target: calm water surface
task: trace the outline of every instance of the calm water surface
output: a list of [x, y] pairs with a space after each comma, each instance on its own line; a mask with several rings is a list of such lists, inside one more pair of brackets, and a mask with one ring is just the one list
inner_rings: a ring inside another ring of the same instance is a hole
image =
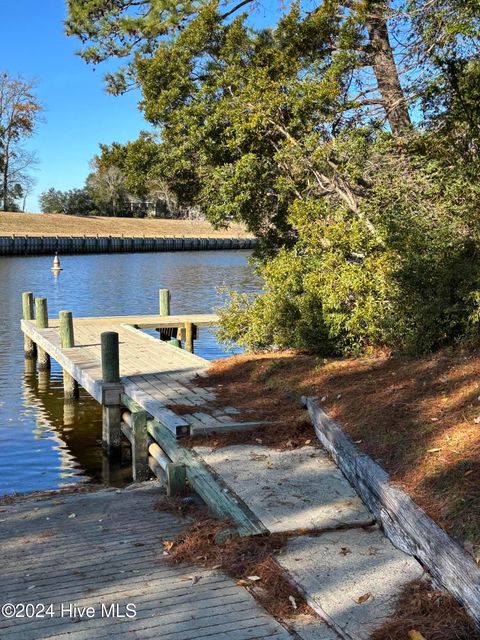
[[[52, 257], [0, 257], [0, 494], [57, 488], [73, 482], [86, 481], [105, 481], [115, 486], [131, 480], [128, 459], [121, 465], [113, 466], [104, 458], [101, 448], [101, 407], [82, 390], [79, 402], [64, 404], [61, 380], [61, 370], [53, 360], [51, 373], [37, 373], [25, 366], [23, 355], [23, 336], [19, 328], [22, 291], [33, 291], [34, 295], [47, 297], [50, 317], [56, 316], [61, 309], [71, 310], [76, 315], [116, 315], [149, 314], [158, 312], [158, 288], [169, 288], [172, 294], [171, 313], [211, 312], [221, 299], [217, 290], [223, 286], [246, 292], [258, 290], [260, 285], [247, 262], [250, 252], [244, 251], [120, 254], [66, 256], [62, 258], [63, 270], [57, 278], [51, 272]], [[202, 329], [196, 345], [196, 352], [209, 359], [228, 355], [216, 341], [214, 331]]]

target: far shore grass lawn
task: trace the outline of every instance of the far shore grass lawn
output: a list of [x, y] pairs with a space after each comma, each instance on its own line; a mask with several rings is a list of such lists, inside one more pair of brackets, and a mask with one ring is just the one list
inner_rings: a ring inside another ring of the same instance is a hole
[[205, 221], [189, 220], [179, 220], [152, 218], [135, 218], [67, 215], [55, 214], [8, 213], [0, 212], [0, 235], [37, 236], [98, 236], [157, 237], [221, 237], [225, 238], [252, 237], [238, 224], [231, 224], [227, 229], [214, 229], [211, 224]]
[[255, 355], [242, 355], [215, 362], [210, 371], [208, 386], [218, 385], [219, 402], [225, 402], [251, 413], [252, 418], [279, 421], [276, 425], [259, 428], [254, 433], [211, 438], [210, 444], [220, 446], [229, 440], [254, 441], [285, 447], [301, 446], [305, 441], [315, 441], [315, 435], [306, 411], [299, 406], [300, 395], [316, 395], [333, 418], [337, 420], [362, 450], [376, 459], [428, 514], [480, 562], [480, 346], [445, 349], [427, 357], [415, 359], [382, 356], [327, 360], [316, 356], [292, 351]]

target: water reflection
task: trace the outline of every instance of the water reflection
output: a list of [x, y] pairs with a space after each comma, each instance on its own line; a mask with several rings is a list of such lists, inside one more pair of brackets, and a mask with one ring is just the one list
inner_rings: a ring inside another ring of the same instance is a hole
[[[211, 252], [62, 256], [62, 271], [57, 278], [51, 271], [51, 256], [0, 258], [0, 290], [3, 298], [11, 304], [0, 305], [0, 494], [56, 488], [73, 482], [108, 479], [114, 486], [128, 480], [128, 460], [121, 465], [111, 466], [103, 455], [101, 447], [101, 411], [99, 405], [83, 391], [78, 402], [64, 403], [61, 370], [53, 360], [51, 372], [35, 372], [33, 362], [23, 359], [23, 338], [18, 326], [21, 313], [21, 291], [32, 290], [36, 296], [47, 296], [50, 317], [57, 316], [60, 309], [71, 309], [76, 316], [145, 314], [156, 312], [158, 308], [158, 289], [164, 287], [172, 291], [172, 313], [209, 312], [220, 302], [217, 288], [225, 285], [238, 290], [250, 292], [258, 289], [260, 285], [247, 263], [249, 252], [241, 251]], [[210, 359], [226, 355], [217, 343], [214, 331], [202, 329], [196, 347], [196, 352]]]
[[[35, 415], [35, 425], [32, 431], [35, 440], [48, 440], [51, 444], [52, 449], [57, 455], [55, 469], [58, 475], [58, 486], [64, 486], [72, 482], [105, 481], [114, 486], [119, 486], [131, 480], [129, 453], [127, 448], [120, 463], [110, 461], [103, 453], [101, 440], [102, 418], [100, 405], [82, 390], [79, 400], [64, 399], [61, 375], [51, 376], [49, 371], [36, 372], [32, 361], [25, 360], [24, 389], [24, 407], [32, 409]], [[33, 448], [33, 452], [42, 454], [42, 448]]]

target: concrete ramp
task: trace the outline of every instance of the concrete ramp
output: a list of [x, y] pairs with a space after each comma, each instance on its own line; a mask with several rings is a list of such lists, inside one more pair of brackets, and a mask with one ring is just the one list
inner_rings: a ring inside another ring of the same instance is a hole
[[415, 559], [396, 549], [379, 529], [369, 530], [355, 529], [330, 532], [315, 537], [301, 536], [290, 541], [278, 557], [278, 562], [288, 572], [305, 596], [310, 606], [338, 631], [342, 638], [350, 640], [368, 640], [372, 632], [379, 627], [395, 612], [396, 598], [406, 584], [423, 576], [423, 569]]
[[233, 445], [218, 449], [195, 447], [196, 451], [203, 459], [242, 499], [270, 532], [279, 532], [335, 529], [339, 527], [368, 525], [373, 523], [373, 517], [343, 475], [323, 449], [307, 446], [293, 450], [280, 451], [259, 445]]

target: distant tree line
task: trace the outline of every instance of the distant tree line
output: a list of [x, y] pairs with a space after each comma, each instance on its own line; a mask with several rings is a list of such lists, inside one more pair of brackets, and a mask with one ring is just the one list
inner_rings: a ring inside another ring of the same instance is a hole
[[90, 163], [91, 169], [83, 187], [64, 191], [51, 188], [41, 194], [39, 200], [42, 213], [63, 213], [69, 215], [92, 215], [130, 217], [142, 217], [151, 216], [167, 218], [202, 218], [201, 207], [181, 202], [162, 174], [161, 144], [156, 141], [153, 134], [142, 133], [137, 141], [124, 144], [100, 145], [100, 154], [95, 156]]

